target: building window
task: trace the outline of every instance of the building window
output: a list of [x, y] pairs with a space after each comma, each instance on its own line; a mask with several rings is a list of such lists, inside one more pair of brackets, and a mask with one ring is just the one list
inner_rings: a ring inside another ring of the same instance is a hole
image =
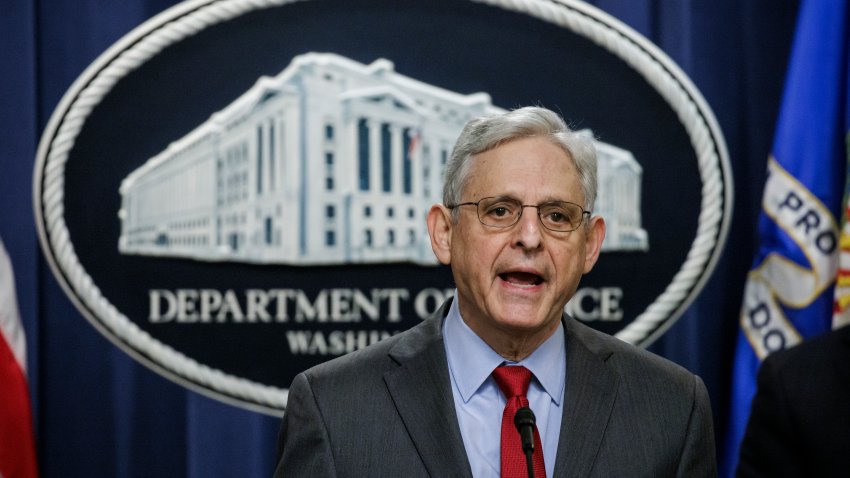
[[364, 206], [363, 211], [364, 218], [365, 217], [371, 217], [372, 213], [372, 209], [371, 206]]
[[325, 240], [326, 246], [335, 246], [336, 242], [335, 233], [336, 232], [332, 230], [328, 230], [326, 231]]
[[387, 233], [387, 244], [390, 245], [394, 245], [395, 243], [395, 237], [394, 230], [388, 230]]
[[387, 210], [387, 217], [390, 218], [394, 217], [394, 208], [392, 207], [388, 207]]
[[403, 145], [403, 161], [402, 165], [403, 183], [403, 192], [406, 194], [411, 194], [412, 190], [412, 161], [411, 156], [413, 147], [415, 146], [414, 140], [411, 136], [411, 132], [410, 128], [405, 128], [402, 135], [404, 144]]
[[331, 124], [326, 124], [325, 127], [325, 139], [330, 141], [334, 139], [334, 126]]
[[333, 190], [334, 186], [334, 173], [333, 168], [334, 160], [334, 156], [333, 152], [325, 152], [326, 176], [326, 190]]
[[370, 148], [369, 141], [369, 127], [366, 119], [361, 118], [358, 123], [358, 152], [359, 174], [359, 184], [360, 190], [365, 191], [370, 189], [369, 179], [370, 174], [369, 165]]
[[373, 243], [372, 231], [369, 229], [365, 229], [364, 232], [364, 244], [367, 246], [371, 247]]
[[381, 126], [381, 152], [382, 182], [382, 190], [385, 192], [391, 192], [392, 166], [392, 141], [390, 125], [384, 122]]
[[415, 212], [413, 208], [409, 208], [408, 211], [408, 218], [409, 218], [413, 219], [415, 216]]
[[415, 245], [416, 241], [416, 233], [414, 229], [409, 229], [408, 232], [408, 241], [409, 245]]
[[326, 218], [330, 219], [335, 217], [335, 209], [334, 205], [326, 205]]

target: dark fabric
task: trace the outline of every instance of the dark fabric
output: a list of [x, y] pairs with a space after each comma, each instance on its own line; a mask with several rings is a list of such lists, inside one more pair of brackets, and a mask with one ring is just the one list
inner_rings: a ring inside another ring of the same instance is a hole
[[[43, 477], [266, 477], [272, 473], [278, 420], [222, 404], [187, 390], [139, 365], [98, 333], [73, 306], [55, 280], [39, 249], [32, 207], [32, 175], [39, 136], [65, 91], [94, 59], [127, 32], [173, 4], [174, 0], [5, 0], [0, 3], [0, 219], [0, 232], [14, 265], [20, 311], [29, 340], [28, 359], [40, 465]], [[735, 207], [727, 246], [703, 292], [675, 324], [651, 349], [702, 376], [708, 388], [715, 412], [718, 438], [724, 436], [729, 380], [743, 284], [753, 256], [756, 219], [798, 1], [729, 0], [684, 2], [680, 0], [600, 0], [591, 2], [657, 43], [693, 80], [717, 116], [729, 148], [735, 184]]]
[[789, 349], [769, 356], [760, 367], [758, 378], [758, 389], [742, 446], [737, 476], [742, 478], [815, 476], [822, 477], [846, 477], [850, 468], [850, 327], [843, 327]]
[[[441, 317], [449, 310], [446, 304], [439, 314], [408, 331], [385, 340], [374, 346], [325, 363], [297, 376], [290, 390], [289, 409], [282, 422], [279, 447], [280, 461], [274, 477], [350, 476], [391, 477], [401, 476], [414, 477], [471, 476], [451, 393], [448, 366], [441, 334]], [[381, 438], [365, 440], [365, 436]]]
[[[419, 325], [374, 346], [325, 363], [298, 375], [290, 391], [290, 407], [282, 422], [279, 452], [281, 458], [274, 477], [335, 476], [339, 477], [470, 476], [470, 469], [457, 421], [441, 328], [448, 303], [439, 312]], [[564, 322], [567, 353], [566, 385], [561, 430], [553, 477], [711, 477], [717, 475], [711, 413], [706, 389], [700, 379], [679, 366], [565, 317]]]

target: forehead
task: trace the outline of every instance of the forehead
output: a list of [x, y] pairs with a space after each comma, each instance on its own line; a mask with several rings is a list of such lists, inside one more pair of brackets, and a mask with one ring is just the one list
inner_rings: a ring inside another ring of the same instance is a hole
[[530, 137], [512, 140], [473, 157], [469, 177], [464, 195], [468, 197], [478, 197], [500, 195], [511, 195], [524, 200], [541, 199], [557, 199], [577, 201], [583, 199], [577, 170], [571, 157], [561, 147], [542, 137]]

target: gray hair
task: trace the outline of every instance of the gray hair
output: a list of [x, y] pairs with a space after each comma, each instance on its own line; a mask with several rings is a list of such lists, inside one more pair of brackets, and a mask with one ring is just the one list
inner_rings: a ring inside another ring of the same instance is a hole
[[460, 203], [463, 190], [468, 180], [473, 156], [493, 149], [505, 143], [516, 139], [528, 137], [544, 137], [565, 151], [572, 160], [577, 170], [585, 199], [584, 209], [592, 212], [597, 190], [597, 163], [596, 152], [591, 134], [571, 130], [557, 113], [541, 107], [524, 107], [504, 113], [484, 116], [472, 120], [465, 125], [454, 147], [450, 158], [446, 166], [443, 193], [444, 204], [448, 206]]

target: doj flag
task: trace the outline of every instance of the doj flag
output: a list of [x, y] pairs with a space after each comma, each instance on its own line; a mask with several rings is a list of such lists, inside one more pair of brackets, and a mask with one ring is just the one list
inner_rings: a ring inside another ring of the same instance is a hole
[[[850, 235], [843, 237], [842, 231], [850, 232], [847, 226], [847, 152], [845, 138], [847, 134], [848, 50], [848, 0], [804, 1], [801, 6], [772, 153], [770, 157], [759, 222], [760, 245], [745, 287], [733, 376], [730, 419], [723, 466], [724, 476], [733, 476], [737, 463], [739, 446], [748, 420], [751, 401], [755, 393], [757, 368], [769, 353], [787, 348], [844, 322], [850, 288], [845, 291], [844, 283], [850, 284]], [[840, 264], [839, 255], [849, 256]]]

